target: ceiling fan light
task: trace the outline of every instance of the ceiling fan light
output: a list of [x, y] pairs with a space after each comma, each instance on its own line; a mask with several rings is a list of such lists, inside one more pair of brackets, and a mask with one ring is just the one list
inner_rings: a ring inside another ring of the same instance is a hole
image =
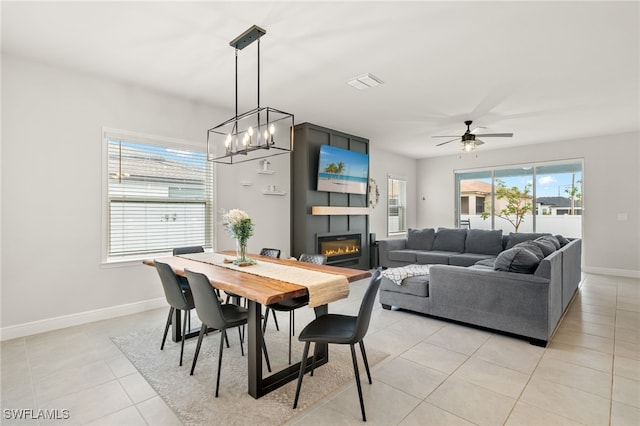
[[471, 140], [469, 141], [464, 141], [463, 144], [462, 150], [465, 152], [469, 152], [475, 150], [476, 146], [475, 141]]

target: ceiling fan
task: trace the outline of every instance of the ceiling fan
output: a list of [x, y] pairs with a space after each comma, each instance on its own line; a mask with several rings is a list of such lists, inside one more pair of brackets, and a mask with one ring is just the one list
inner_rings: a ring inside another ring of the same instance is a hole
[[[470, 129], [470, 125], [472, 124], [472, 120], [468, 120], [464, 122], [467, 127], [466, 132], [461, 136], [442, 135], [436, 136], [431, 136], [434, 138], [455, 138], [436, 145], [436, 146], [440, 146], [458, 140], [460, 140], [462, 144], [462, 150], [466, 152], [472, 151], [479, 145], [484, 144], [484, 142], [476, 137], [512, 137], [514, 133], [497, 133], [477, 134], [473, 133]], [[480, 129], [481, 128], [475, 129], [473, 131]]]

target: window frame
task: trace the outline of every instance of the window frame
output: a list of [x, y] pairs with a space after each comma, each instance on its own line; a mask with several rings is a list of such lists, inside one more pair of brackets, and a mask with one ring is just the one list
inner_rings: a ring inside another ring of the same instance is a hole
[[[541, 161], [484, 167], [480, 168], [454, 170], [455, 203], [454, 207], [454, 223], [458, 226], [463, 214], [461, 211], [461, 181], [459, 176], [465, 174], [489, 172], [491, 183], [491, 192], [487, 197], [490, 201], [490, 216], [487, 220], [491, 223], [489, 229], [496, 229], [496, 217], [493, 212], [496, 201], [495, 190], [495, 182], [500, 172], [511, 169], [530, 168], [532, 172], [532, 184], [531, 193], [533, 205], [533, 211], [529, 213], [531, 217], [533, 232], [545, 232], [547, 231], [538, 229], [538, 217], [540, 214], [536, 212], [536, 205], [538, 198], [537, 190], [538, 184], [538, 169], [553, 166], [559, 166], [580, 164], [581, 178], [583, 180], [581, 184], [583, 196], [584, 196], [584, 158], [577, 157], [558, 160], [546, 161]], [[581, 219], [580, 230], [580, 236], [583, 236], [584, 224], [584, 219]], [[584, 216], [584, 198], [580, 210], [580, 215]], [[528, 231], [518, 230], [521, 232], [530, 232]]]
[[[132, 143], [137, 143], [179, 150], [188, 150], [203, 153], [206, 157], [206, 149], [202, 143], [186, 140], [107, 127], [102, 127], [101, 136], [101, 246], [101, 266], [116, 266], [124, 264], [137, 264], [142, 260], [154, 257], [168, 256], [172, 255], [172, 251], [140, 253], [132, 255], [114, 256], [109, 256], [110, 220], [109, 175], [109, 139], [122, 139]], [[211, 184], [210, 216], [207, 220], [215, 221], [216, 203], [215, 183], [217, 178], [215, 163], [207, 162], [211, 179]], [[213, 248], [215, 245], [215, 224], [211, 224], [209, 239]]]
[[[386, 201], [387, 207], [386, 212], [387, 232], [387, 236], [395, 236], [404, 235], [408, 232], [407, 215], [407, 205], [408, 201], [407, 196], [407, 189], [408, 181], [406, 177], [397, 175], [387, 174], [387, 192]], [[390, 203], [391, 193], [391, 180], [401, 181], [404, 182], [403, 188], [404, 190], [404, 205], [402, 205], [403, 216], [404, 229], [399, 231], [392, 232], [389, 226], [390, 212], [391, 207]]]

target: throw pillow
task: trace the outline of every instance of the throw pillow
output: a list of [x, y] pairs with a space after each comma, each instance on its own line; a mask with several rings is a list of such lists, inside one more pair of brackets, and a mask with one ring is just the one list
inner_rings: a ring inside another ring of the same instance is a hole
[[467, 231], [464, 251], [467, 253], [474, 253], [492, 255], [498, 255], [502, 250], [502, 230], [493, 230], [471, 229]]
[[560, 244], [561, 247], [563, 247], [568, 244], [569, 244], [570, 241], [568, 239], [561, 235], [555, 235], [556, 238]]
[[414, 250], [432, 250], [435, 234], [435, 230], [432, 228], [419, 229], [415, 229], [409, 228], [407, 238], [407, 248]]
[[542, 251], [545, 257], [553, 253], [556, 249], [555, 245], [550, 241], [541, 237], [533, 241]]
[[552, 235], [547, 233], [509, 233], [509, 240], [505, 248], [509, 249], [513, 247], [517, 244], [524, 241], [533, 240], [542, 236], [547, 235]]
[[463, 253], [465, 249], [465, 241], [467, 233], [466, 229], [439, 228], [435, 235], [435, 239], [433, 245], [433, 250], [448, 251]]
[[560, 248], [561, 246], [557, 238], [551, 235], [545, 235], [536, 239], [537, 240], [542, 240], [551, 242], [554, 246], [556, 250]]
[[494, 266], [494, 270], [500, 271], [520, 273], [526, 273], [530, 274], [534, 272], [540, 262], [535, 254], [529, 250], [523, 247], [514, 247], [500, 253], [496, 259]]
[[537, 256], [539, 260], [541, 260], [545, 257], [544, 252], [536, 243], [536, 241], [524, 241], [524, 242], [516, 244], [513, 248], [522, 247], [529, 250]]

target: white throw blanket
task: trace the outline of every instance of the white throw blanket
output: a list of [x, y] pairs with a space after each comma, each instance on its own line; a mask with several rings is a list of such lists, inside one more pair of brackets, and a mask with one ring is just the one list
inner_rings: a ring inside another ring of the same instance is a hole
[[401, 267], [393, 268], [389, 268], [383, 271], [382, 274], [385, 277], [391, 280], [398, 285], [401, 285], [402, 281], [406, 278], [416, 276], [428, 275], [429, 271], [429, 265], [408, 265]]

